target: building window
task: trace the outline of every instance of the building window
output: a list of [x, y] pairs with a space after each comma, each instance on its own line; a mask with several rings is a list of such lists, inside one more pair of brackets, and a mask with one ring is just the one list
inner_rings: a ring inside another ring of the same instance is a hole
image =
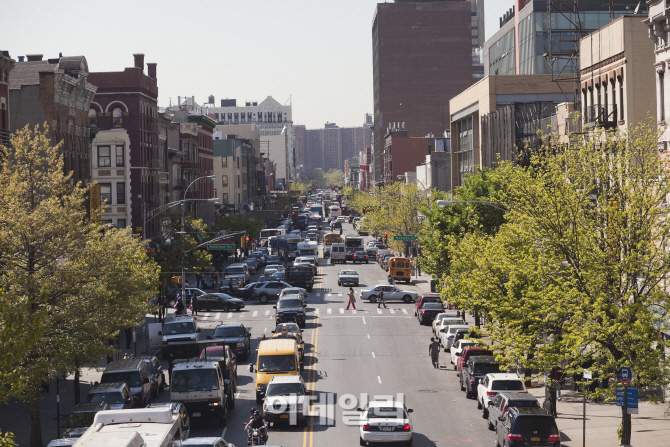
[[111, 163], [110, 146], [98, 146], [98, 167], [111, 167]]
[[118, 219], [117, 222], [117, 228], [122, 229], [126, 227], [126, 219]]
[[227, 187], [228, 185], [228, 175], [222, 175], [222, 186]]
[[121, 205], [126, 203], [125, 198], [125, 183], [121, 182], [116, 184], [117, 194], [117, 204]]
[[619, 80], [620, 102], [620, 119], [623, 120], [625, 119], [624, 114], [624, 106], [625, 108], [624, 99], [624, 89], [623, 78], [619, 76]]
[[119, 108], [115, 108], [112, 113], [112, 127], [115, 128], [123, 128], [123, 113], [121, 109]]
[[217, 189], [214, 189], [214, 193], [213, 197], [218, 197], [218, 193]]
[[116, 167], [123, 167], [125, 163], [124, 150], [124, 146], [122, 145], [117, 145], [115, 149], [116, 151]]
[[225, 155], [223, 158], [222, 156], [222, 167], [227, 168], [228, 166], [228, 159]]
[[223, 204], [227, 204], [229, 203], [228, 198], [228, 193], [223, 193], [222, 196], [222, 202]]
[[240, 175], [237, 175], [237, 183], [238, 189], [241, 185], [240, 184]]
[[[664, 97], [665, 93], [664, 78], [664, 73], [662, 72], [658, 73], [659, 79], [659, 93], [658, 97], [660, 107], [659, 111], [660, 113], [659, 117], [659, 121], [665, 121], [665, 107], [664, 103], [665, 98]], [[623, 115], [623, 109], [622, 111], [622, 117]]]
[[92, 108], [89, 111], [88, 115], [89, 127], [98, 127], [98, 115], [96, 110]]
[[101, 203], [111, 204], [112, 202], [112, 196], [111, 183], [101, 183], [100, 186], [100, 195]]

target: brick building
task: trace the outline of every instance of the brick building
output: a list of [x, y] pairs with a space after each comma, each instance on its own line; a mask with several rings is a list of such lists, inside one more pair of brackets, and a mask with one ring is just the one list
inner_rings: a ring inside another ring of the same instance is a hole
[[[390, 123], [405, 122], [410, 136], [424, 137], [428, 134], [441, 135], [449, 126], [449, 100], [473, 83], [473, 4], [468, 1], [403, 2], [377, 4], [372, 27], [374, 109], [374, 181], [383, 181], [383, 161], [382, 152], [385, 147], [385, 134]], [[414, 166], [406, 166], [403, 170], [411, 170]]]
[[0, 145], [9, 143], [8, 142], [10, 132], [9, 119], [9, 78], [11, 70], [14, 68], [15, 62], [9, 55], [9, 51], [0, 51]]
[[382, 152], [383, 162], [383, 181], [386, 185], [397, 180], [397, 175], [405, 175], [406, 172], [415, 169], [415, 165], [424, 162], [426, 155], [430, 154], [433, 149], [434, 139], [426, 137], [410, 137], [410, 131], [402, 127], [396, 127], [390, 126], [387, 131], [384, 137], [385, 144]]
[[[144, 73], [144, 54], [134, 54], [134, 66], [118, 72], [99, 72], [90, 74], [89, 80], [99, 88], [90, 107], [90, 121], [97, 124], [99, 132], [93, 141], [92, 159], [93, 179], [100, 184], [101, 198], [108, 204], [102, 217], [120, 227], [130, 225], [135, 233], [142, 234], [144, 214], [164, 204], [166, 200], [160, 184], [161, 174], [167, 178], [167, 154], [160, 151], [158, 121], [156, 64], [147, 64], [147, 74]], [[151, 222], [144, 233], [149, 238], [155, 236], [158, 222]]]
[[13, 132], [28, 125], [32, 127], [46, 123], [49, 127], [49, 136], [53, 145], [62, 142], [61, 152], [64, 156], [64, 171], [72, 173], [73, 182], [87, 182], [91, 177], [91, 161], [89, 120], [88, 116], [91, 102], [97, 89], [88, 79], [89, 75], [88, 65], [85, 56], [60, 57], [46, 60], [42, 60], [43, 55], [27, 55], [26, 62], [21, 55], [9, 77], [9, 129]]

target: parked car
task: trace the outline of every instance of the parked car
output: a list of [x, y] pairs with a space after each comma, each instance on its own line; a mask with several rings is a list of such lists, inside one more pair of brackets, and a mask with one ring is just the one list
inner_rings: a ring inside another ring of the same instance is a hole
[[509, 408], [522, 407], [541, 408], [540, 404], [534, 396], [528, 393], [505, 392], [497, 394], [489, 408], [488, 425], [489, 430], [497, 430], [498, 422], [503, 420], [506, 412]]
[[477, 387], [477, 408], [482, 410], [482, 417], [488, 418], [488, 408], [492, 403], [496, 395], [501, 392], [514, 392], [527, 393], [526, 387], [523, 381], [519, 375], [515, 373], [491, 373], [485, 375]]
[[114, 383], [101, 383], [94, 385], [88, 393], [85, 400], [86, 403], [99, 403], [103, 402], [109, 405], [109, 409], [127, 409], [133, 407], [133, 397], [128, 385], [124, 382], [119, 381]]
[[139, 356], [139, 358], [145, 361], [149, 370], [151, 377], [151, 392], [153, 397], [156, 398], [158, 397], [158, 392], [164, 390], [166, 382], [165, 381], [165, 376], [160, 360], [155, 356]]
[[561, 436], [553, 417], [540, 408], [526, 407], [513, 407], [508, 410], [502, 421], [499, 421], [498, 428], [496, 432], [496, 442], [499, 446], [508, 447], [544, 446], [553, 447], [560, 447], [561, 443]]
[[457, 357], [455, 364], [455, 370], [457, 371], [457, 375], [460, 376], [460, 373], [468, 360], [472, 356], [492, 356], [493, 352], [486, 346], [483, 346], [475, 344], [475, 345], [464, 348], [461, 353]]
[[67, 419], [65, 431], [63, 433], [63, 438], [78, 438], [93, 424], [94, 418], [97, 412], [110, 409], [109, 405], [104, 402], [81, 403], [77, 404], [70, 414]]
[[477, 341], [473, 339], [462, 339], [457, 341], [453, 343], [450, 349], [450, 362], [454, 365], [453, 368], [455, 371], [457, 368], [457, 364], [458, 358], [462, 353], [463, 350], [467, 347], [476, 345]]
[[467, 399], [474, 398], [477, 392], [477, 387], [482, 378], [487, 374], [500, 372], [500, 366], [493, 355], [474, 355], [469, 357], [465, 364], [460, 376], [460, 385], [461, 391], [465, 391]]
[[214, 340], [224, 340], [225, 344], [230, 346], [236, 355], [242, 356], [246, 359], [249, 355], [251, 351], [250, 344], [251, 332], [242, 324], [237, 323], [233, 324], [227, 324], [217, 325], [211, 338]]
[[419, 310], [425, 303], [432, 302], [441, 302], [442, 300], [441, 295], [437, 294], [431, 294], [420, 294], [419, 299], [415, 302], [414, 309], [414, 315], [417, 316]]
[[402, 402], [390, 402], [387, 400], [369, 402], [364, 408], [356, 409], [361, 412], [359, 425], [360, 445], [364, 446], [375, 443], [400, 442], [407, 446], [411, 445], [413, 436], [413, 425], [409, 415], [413, 410], [405, 407]]
[[439, 332], [439, 341], [443, 348], [445, 352], [448, 351], [455, 340], [456, 333], [461, 332], [469, 333], [469, 326], [465, 324], [455, 324], [447, 326], [442, 332]]
[[442, 304], [438, 302], [427, 302], [418, 310], [418, 314], [417, 318], [420, 325], [427, 325], [431, 323], [435, 317], [437, 315], [443, 312], [444, 308]]
[[372, 303], [377, 301], [380, 292], [383, 290], [384, 294], [383, 296], [385, 301], [396, 300], [400, 300], [410, 304], [420, 296], [417, 292], [401, 290], [394, 286], [388, 285], [377, 285], [369, 289], [360, 291], [359, 296], [361, 300], [368, 300]]
[[209, 293], [198, 297], [197, 306], [199, 311], [208, 311], [214, 309], [218, 309], [227, 312], [231, 310], [240, 311], [246, 306], [243, 300], [238, 298], [234, 298], [229, 295], [222, 293]]
[[439, 332], [451, 324], [466, 324], [464, 320], [460, 317], [445, 312], [437, 315], [432, 323], [432, 328], [434, 336], [439, 336]]

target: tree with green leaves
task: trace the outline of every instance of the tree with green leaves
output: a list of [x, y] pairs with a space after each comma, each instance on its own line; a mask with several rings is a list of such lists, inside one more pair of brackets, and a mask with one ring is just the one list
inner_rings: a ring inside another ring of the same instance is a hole
[[[109, 229], [99, 223], [101, 210], [91, 210], [88, 217], [85, 205], [87, 187], [71, 184], [71, 174], [64, 174], [60, 145], [51, 145], [46, 130], [32, 130], [27, 127], [12, 135], [10, 146], [2, 148], [0, 155], [0, 183], [3, 187], [0, 191], [0, 287], [0, 330], [11, 337], [2, 339], [3, 355], [0, 364], [0, 399], [16, 398], [28, 401], [30, 408], [30, 447], [41, 447], [40, 388], [57, 375], [76, 373], [83, 363], [95, 362], [114, 351], [106, 342], [116, 337], [120, 329], [137, 325], [150, 309], [150, 301], [155, 295], [159, 269], [146, 255], [142, 242], [125, 230]], [[12, 334], [6, 333], [7, 328], [12, 328]]]
[[[670, 194], [670, 184], [665, 161], [657, 155], [658, 130], [652, 120], [625, 131], [608, 132], [598, 129], [591, 134], [574, 138], [569, 146], [555, 144], [532, 156], [529, 167], [516, 166], [499, 199], [508, 211], [507, 221], [495, 236], [476, 234], [463, 239], [455, 250], [445, 292], [449, 299], [466, 308], [482, 306], [488, 319], [487, 328], [494, 346], [500, 350], [500, 359], [508, 366], [547, 371], [559, 365], [569, 374], [582, 371], [586, 364], [601, 379], [613, 379], [621, 367], [630, 367], [637, 376], [633, 385], [667, 387], [670, 362], [665, 353], [669, 343], [664, 335], [670, 328], [670, 298], [666, 286], [670, 278], [670, 224], [666, 201]], [[611, 399], [615, 389], [611, 386], [593, 393]]]

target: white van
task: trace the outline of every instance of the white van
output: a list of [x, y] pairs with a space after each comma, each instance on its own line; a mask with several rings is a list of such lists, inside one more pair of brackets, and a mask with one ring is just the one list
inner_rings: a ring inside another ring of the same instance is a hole
[[335, 243], [337, 244], [332, 244], [331, 257], [331, 264], [342, 263], [346, 263], [346, 253], [345, 244], [339, 243]]

